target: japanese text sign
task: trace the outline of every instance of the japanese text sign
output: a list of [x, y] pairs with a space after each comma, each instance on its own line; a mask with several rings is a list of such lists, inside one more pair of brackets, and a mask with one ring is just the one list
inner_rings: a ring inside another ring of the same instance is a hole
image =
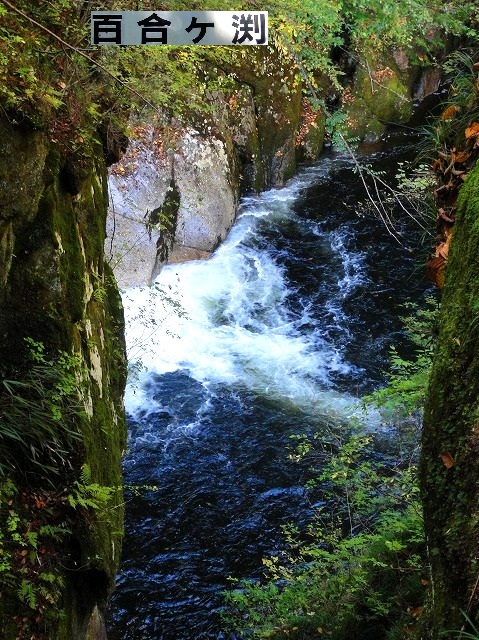
[[92, 11], [91, 16], [91, 43], [95, 45], [253, 45], [266, 45], [268, 41], [268, 12], [202, 11], [159, 11], [155, 12], [141, 11]]

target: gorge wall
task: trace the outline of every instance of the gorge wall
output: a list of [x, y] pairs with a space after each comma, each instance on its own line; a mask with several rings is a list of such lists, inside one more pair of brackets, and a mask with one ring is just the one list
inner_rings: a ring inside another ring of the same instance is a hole
[[479, 470], [478, 456], [479, 438], [479, 361], [478, 354], [479, 332], [478, 311], [479, 289], [478, 269], [479, 229], [478, 224], [479, 202], [479, 164], [476, 163], [460, 190], [453, 236], [450, 249], [442, 298], [437, 351], [434, 358], [425, 410], [421, 460], [421, 482], [432, 579], [430, 609], [425, 623], [424, 638], [435, 638], [443, 637], [444, 629], [461, 629], [465, 623], [464, 612], [476, 622], [479, 610], [478, 572], [479, 536], [479, 515], [477, 481]]
[[[30, 467], [30, 461], [20, 454], [12, 471], [16, 483], [26, 487], [11, 500], [20, 513], [28, 500], [34, 495], [40, 511], [30, 513], [29, 529], [35, 531], [37, 516], [45, 525], [66, 522], [70, 532], [61, 539], [62, 552], [46, 543], [42, 562], [58, 566], [63, 562], [63, 597], [54, 604], [63, 615], [50, 618], [43, 614], [41, 594], [24, 606], [19, 602], [15, 580], [0, 602], [0, 635], [4, 638], [27, 637], [26, 626], [33, 633], [47, 633], [39, 636], [67, 640], [101, 637], [102, 621], [101, 609], [113, 585], [120, 555], [123, 524], [121, 481], [121, 457], [125, 442], [125, 421], [122, 401], [126, 375], [121, 303], [111, 271], [104, 261], [103, 248], [108, 197], [106, 168], [101, 140], [96, 138], [93, 155], [71, 162], [45, 132], [25, 125], [21, 127], [4, 118], [0, 123], [0, 256], [0, 368], [1, 378], [26, 385], [33, 364], [27, 343], [36, 344], [46, 369], [59, 358], [68, 363], [68, 373], [76, 378], [74, 429], [80, 434], [73, 448], [64, 452], [64, 466], [46, 482]], [[71, 507], [62, 492], [78, 477], [80, 468], [88, 468], [91, 484], [113, 488], [107, 519], [85, 509]], [[21, 569], [12, 555], [12, 571], [19, 570], [23, 585], [43, 570], [33, 559]], [[0, 408], [8, 413], [7, 396], [3, 387]], [[22, 545], [24, 534], [20, 520], [17, 532]], [[22, 420], [29, 421], [32, 413], [25, 410]], [[45, 399], [52, 389], [44, 388]], [[43, 389], [35, 398], [42, 400]]]

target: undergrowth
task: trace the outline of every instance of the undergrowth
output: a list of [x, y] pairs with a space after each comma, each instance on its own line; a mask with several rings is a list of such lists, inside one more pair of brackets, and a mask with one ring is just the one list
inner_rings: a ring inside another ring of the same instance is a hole
[[[263, 580], [237, 582], [234, 589], [225, 593], [226, 608], [223, 615], [225, 627], [240, 633], [242, 638], [261, 638], [303, 640], [322, 638], [333, 640], [381, 640], [398, 640], [415, 634], [423, 609], [427, 588], [430, 583], [416, 465], [418, 444], [415, 440], [403, 447], [400, 457], [378, 453], [376, 437], [357, 421], [346, 432], [334, 428], [311, 436], [294, 436], [296, 447], [290, 458], [309, 462], [311, 478], [307, 485], [317, 506], [314, 518], [304, 530], [292, 525], [284, 528], [286, 550], [276, 556], [263, 559], [265, 571]], [[365, 401], [366, 408], [376, 407], [386, 422], [397, 424], [409, 420], [421, 410], [435, 341], [436, 301], [429, 297], [423, 309], [415, 308], [403, 321], [415, 349], [409, 358], [399, 356], [396, 349], [392, 350], [392, 368], [389, 385], [373, 394]]]
[[[47, 640], [63, 615], [65, 585], [67, 576], [78, 571], [73, 533], [80, 518], [86, 527], [93, 527], [96, 521], [106, 517], [114, 494], [122, 488], [103, 486], [92, 482], [90, 468], [84, 464], [78, 478], [71, 487], [55, 488], [23, 488], [10, 478], [0, 481], [0, 636]], [[84, 566], [80, 570], [89, 568]]]
[[80, 440], [78, 425], [83, 416], [83, 410], [78, 393], [78, 382], [76, 376], [81, 370], [80, 358], [76, 355], [60, 352], [53, 358], [46, 357], [44, 344], [28, 338], [27, 342], [30, 351], [31, 367], [20, 379], [3, 379], [0, 384], [0, 477], [12, 472], [27, 479], [35, 476], [37, 483], [46, 481], [53, 476], [72, 469], [72, 452]]

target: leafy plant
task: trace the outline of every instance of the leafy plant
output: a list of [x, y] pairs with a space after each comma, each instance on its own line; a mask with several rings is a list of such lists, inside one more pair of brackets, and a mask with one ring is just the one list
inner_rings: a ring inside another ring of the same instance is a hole
[[76, 376], [81, 369], [79, 357], [63, 352], [59, 353], [55, 359], [48, 359], [43, 344], [27, 339], [33, 364], [32, 368], [19, 380], [1, 380], [0, 388], [0, 476], [10, 472], [30, 473], [45, 477], [71, 466], [70, 457], [74, 442], [81, 440], [77, 422], [81, 419], [83, 414], [78, 395], [78, 384]]
[[[42, 620], [47, 606], [59, 603], [64, 585], [62, 569], [58, 562], [59, 550], [70, 533], [68, 526], [60, 518], [57, 501], [53, 492], [33, 492], [21, 491], [12, 480], [8, 479], [0, 482], [0, 595], [3, 604], [2, 617], [12, 610], [14, 618], [20, 626], [31, 616], [39, 621]], [[13, 593], [19, 600], [10, 602]], [[25, 605], [23, 612], [19, 602]]]
[[[265, 580], [261, 582], [240, 582], [236, 589], [225, 594], [228, 609], [225, 618], [229, 626], [246, 638], [289, 638], [298, 639], [321, 637], [334, 639], [382, 637], [401, 637], [404, 627], [413, 625], [422, 605], [425, 578], [423, 574], [425, 548], [422, 526], [422, 516], [414, 467], [405, 465], [394, 466], [388, 461], [377, 461], [371, 449], [371, 437], [360, 433], [341, 441], [319, 444], [320, 437], [306, 454], [304, 450], [299, 455], [310, 456], [322, 506], [317, 509], [316, 516], [305, 533], [292, 526], [285, 530], [288, 549], [281, 555], [265, 559]], [[316, 468], [321, 460], [321, 469]]]
[[477, 84], [477, 73], [474, 67], [479, 52], [475, 46], [467, 49], [456, 51], [450, 54], [443, 64], [444, 69], [450, 82], [447, 99], [441, 104], [442, 110], [440, 114], [433, 117], [427, 125], [421, 128], [422, 140], [419, 145], [419, 158], [424, 161], [435, 162], [439, 154], [443, 154], [446, 166], [454, 159], [450, 154], [450, 149], [463, 150], [467, 140], [463, 134], [470, 123], [479, 118], [479, 88]]
[[366, 404], [372, 404], [379, 408], [387, 420], [405, 420], [423, 407], [437, 336], [436, 330], [439, 307], [436, 297], [428, 296], [425, 301], [425, 305], [422, 309], [410, 303], [404, 306], [414, 312], [402, 318], [406, 333], [414, 349], [413, 354], [404, 357], [400, 355], [396, 347], [392, 346], [390, 351], [391, 369], [387, 386], [383, 387], [364, 399]]
[[110, 487], [91, 482], [91, 471], [88, 465], [84, 464], [81, 469], [79, 480], [75, 481], [71, 492], [68, 496], [68, 502], [72, 508], [76, 509], [80, 508], [85, 509], [91, 509], [95, 511], [101, 511], [106, 508], [116, 490], [114, 487]]

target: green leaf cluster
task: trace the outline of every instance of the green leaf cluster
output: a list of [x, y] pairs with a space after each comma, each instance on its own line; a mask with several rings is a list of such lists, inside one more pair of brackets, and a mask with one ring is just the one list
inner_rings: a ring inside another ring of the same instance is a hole
[[[2, 614], [10, 613], [10, 607], [19, 620], [23, 620], [22, 615], [42, 618], [46, 607], [59, 604], [63, 592], [64, 580], [62, 568], [54, 561], [59, 547], [71, 532], [65, 522], [60, 521], [47, 504], [42, 502], [33, 519], [30, 504], [26, 499], [26, 494], [20, 490], [12, 480], [8, 479], [0, 482], [0, 599], [2, 603]], [[26, 608], [22, 612], [17, 601], [11, 602], [12, 594], [16, 594], [20, 603], [24, 604]]]
[[243, 638], [291, 638], [295, 640], [318, 637], [339, 640], [353, 638], [402, 638], [405, 626], [415, 623], [410, 611], [420, 609], [424, 596], [424, 568], [425, 548], [421, 510], [414, 466], [402, 465], [393, 466], [390, 461], [378, 461], [372, 449], [371, 436], [359, 433], [329, 445], [320, 437], [306, 454], [311, 457], [322, 504], [316, 511], [316, 516], [305, 534], [293, 526], [284, 529], [289, 550], [264, 560], [266, 572], [262, 582], [240, 582], [236, 589], [225, 594], [227, 606], [225, 617], [228, 627], [240, 632]]
[[78, 392], [78, 383], [77, 376], [81, 370], [79, 356], [61, 352], [53, 360], [46, 356], [43, 343], [36, 342], [28, 338], [26, 342], [29, 347], [33, 365], [20, 379], [14, 380], [3, 379], [0, 383], [0, 476], [10, 473], [23, 474], [26, 467], [34, 477], [46, 479], [52, 474], [71, 468], [71, 453], [74, 443], [79, 441], [78, 422], [84, 415]]
[[411, 416], [421, 410], [424, 403], [434, 351], [436, 343], [439, 306], [437, 299], [432, 296], [427, 296], [424, 307], [420, 308], [411, 303], [404, 306], [413, 312], [402, 318], [406, 333], [413, 348], [413, 352], [403, 356], [399, 353], [397, 347], [392, 346], [390, 352], [391, 370], [388, 375], [388, 384], [364, 399], [365, 404], [371, 404], [379, 408], [386, 421], [403, 420]]
[[75, 509], [81, 508], [98, 512], [102, 512], [106, 509], [116, 490], [115, 488], [91, 482], [91, 471], [88, 465], [84, 464], [81, 469], [80, 478], [74, 482], [73, 487], [68, 496], [68, 502], [71, 507]]

